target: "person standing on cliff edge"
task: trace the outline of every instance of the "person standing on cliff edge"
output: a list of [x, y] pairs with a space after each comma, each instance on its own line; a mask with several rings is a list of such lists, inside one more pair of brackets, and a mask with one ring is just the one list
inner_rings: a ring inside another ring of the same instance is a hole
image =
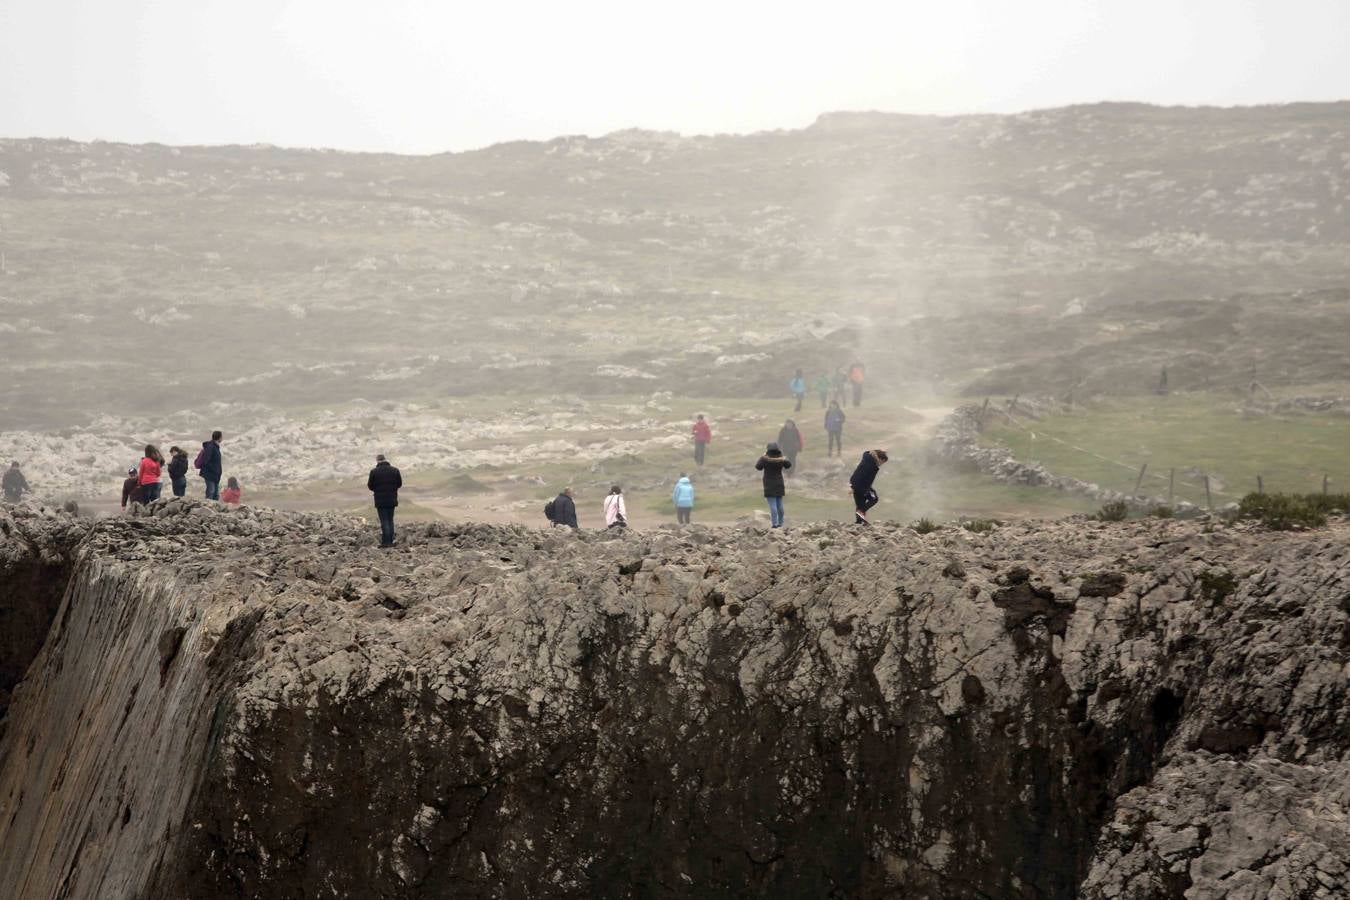
[[382, 453], [376, 456], [376, 465], [369, 473], [367, 486], [374, 496], [374, 502], [381, 528], [381, 548], [393, 547], [395, 541], [394, 519], [395, 510], [398, 505], [398, 492], [402, 485], [401, 471], [389, 463]]
[[879, 497], [873, 488], [873, 484], [881, 466], [888, 461], [888, 453], [884, 450], [878, 449], [865, 451], [850, 478], [850, 484], [855, 504], [855, 524], [870, 525], [866, 513], [879, 502]]
[[223, 436], [221, 431], [216, 430], [209, 441], [204, 442], [194, 462], [194, 467], [198, 469], [205, 485], [204, 499], [220, 501], [219, 486], [223, 470], [223, 460], [220, 444]]
[[21, 470], [19, 462], [15, 461], [3, 476], [3, 491], [6, 502], [17, 505], [21, 500], [24, 492], [32, 492]]

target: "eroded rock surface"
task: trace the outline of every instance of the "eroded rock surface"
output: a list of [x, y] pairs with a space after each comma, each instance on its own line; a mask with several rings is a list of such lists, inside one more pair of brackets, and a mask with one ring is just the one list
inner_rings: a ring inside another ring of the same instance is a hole
[[1346, 663], [1350, 527], [1280, 535], [1163, 520], [1121, 525], [1074, 521], [1006, 526], [990, 534], [820, 527], [784, 533], [694, 527], [617, 535], [442, 524], [406, 529], [404, 546], [382, 553], [369, 529], [346, 520], [167, 501], [142, 517], [99, 523], [74, 550], [63, 610], [16, 696], [0, 750], [0, 897], [163, 897], [718, 896], [1116, 897], [1343, 896], [1348, 855]]

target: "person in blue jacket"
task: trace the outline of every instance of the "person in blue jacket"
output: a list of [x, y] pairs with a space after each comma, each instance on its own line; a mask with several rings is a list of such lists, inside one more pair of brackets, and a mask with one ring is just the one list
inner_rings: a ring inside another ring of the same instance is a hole
[[796, 400], [795, 411], [801, 411], [807, 388], [802, 369], [797, 369], [795, 375], [789, 382], [789, 387]]
[[695, 494], [693, 485], [687, 473], [681, 473], [673, 489], [672, 499], [676, 508], [678, 524], [689, 524], [694, 503]]

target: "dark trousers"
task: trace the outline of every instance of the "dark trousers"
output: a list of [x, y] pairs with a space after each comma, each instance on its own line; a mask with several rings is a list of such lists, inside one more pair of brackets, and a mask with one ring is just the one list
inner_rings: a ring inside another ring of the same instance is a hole
[[879, 498], [875, 490], [868, 488], [862, 491], [854, 487], [853, 492], [856, 510], [865, 513], [873, 507], [879, 502]]
[[162, 482], [154, 482], [142, 485], [142, 502], [146, 504], [152, 503], [159, 498], [162, 487]]
[[801, 411], [805, 394], [795, 394], [796, 402], [795, 411]]
[[692, 508], [688, 507], [677, 507], [677, 524], [690, 524], [690, 520]]
[[831, 455], [835, 450], [842, 457], [842, 431], [827, 431], [828, 439], [827, 456]]
[[855, 383], [852, 385], [853, 399], [853, 404], [855, 407], [861, 405], [863, 389], [863, 385], [860, 383]]
[[205, 487], [205, 499], [219, 501], [219, 480], [215, 481], [204, 479]]
[[704, 463], [707, 444], [703, 442], [695, 441], [694, 452], [694, 458], [697, 465], [702, 466]]
[[377, 507], [377, 512], [381, 528], [381, 546], [389, 546], [393, 544], [395, 539], [394, 519], [395, 515], [395, 507]]
[[186, 493], [187, 481], [185, 476], [171, 479], [173, 496], [178, 497], [183, 497]]

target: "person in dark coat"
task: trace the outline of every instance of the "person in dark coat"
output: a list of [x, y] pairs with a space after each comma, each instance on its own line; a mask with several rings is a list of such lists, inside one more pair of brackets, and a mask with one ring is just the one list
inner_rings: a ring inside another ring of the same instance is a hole
[[554, 501], [553, 524], [568, 527], [575, 529], [579, 528], [575, 503], [571, 487], [565, 487]]
[[837, 401], [832, 401], [824, 419], [824, 426], [827, 433], [827, 457], [832, 455], [837, 451], [838, 455], [842, 456], [842, 431], [847, 417]]
[[[797, 457], [804, 448], [804, 440], [794, 421], [788, 418], [780, 430], [777, 443], [790, 464], [789, 469], [796, 464]], [[791, 475], [791, 470], [786, 474]]]
[[392, 547], [395, 541], [394, 522], [395, 509], [398, 504], [398, 492], [402, 485], [401, 471], [388, 462], [382, 453], [376, 456], [376, 465], [369, 473], [367, 486], [374, 496], [374, 502], [381, 527], [381, 548]]
[[181, 497], [185, 496], [187, 484], [186, 475], [189, 465], [187, 452], [176, 446], [170, 448], [171, 456], [167, 467], [167, 471], [171, 481], [172, 490], [175, 497]]
[[122, 492], [121, 505], [122, 509], [126, 509], [128, 504], [143, 503], [143, 497], [140, 482], [138, 468], [133, 466], [128, 469], [128, 477], [124, 480]]
[[2, 480], [5, 500], [10, 503], [15, 504], [20, 502], [25, 491], [31, 493], [31, 489], [21, 470], [20, 463], [15, 461], [5, 473]]
[[777, 443], [768, 443], [764, 456], [760, 457], [755, 466], [756, 470], [762, 471], [764, 494], [768, 503], [771, 519], [771, 527], [775, 528], [782, 527], [784, 520], [784, 502], [785, 492], [784, 471], [791, 468], [792, 464], [783, 454]]
[[212, 500], [220, 500], [219, 485], [223, 470], [223, 459], [220, 446], [222, 438], [222, 432], [218, 430], [213, 432], [211, 439], [203, 444], [194, 464], [205, 483], [205, 499]]
[[869, 525], [866, 513], [879, 502], [879, 498], [872, 486], [881, 466], [889, 459], [886, 451], [878, 449], [864, 452], [858, 465], [851, 476], [850, 483], [855, 503], [855, 524]]

